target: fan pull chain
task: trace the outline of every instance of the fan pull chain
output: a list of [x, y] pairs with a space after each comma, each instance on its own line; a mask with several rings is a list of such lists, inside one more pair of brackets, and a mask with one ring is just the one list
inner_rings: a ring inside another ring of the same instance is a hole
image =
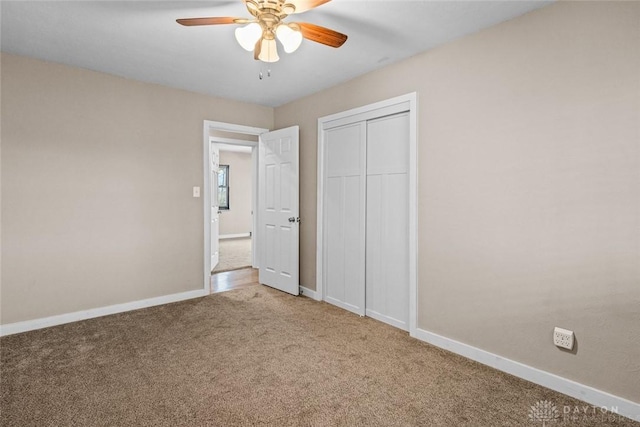
[[[260, 80], [263, 80], [264, 76], [262, 69], [260, 69], [259, 74], [259, 76], [258, 74]], [[267, 77], [271, 77], [271, 69], [267, 69], [266, 73]]]

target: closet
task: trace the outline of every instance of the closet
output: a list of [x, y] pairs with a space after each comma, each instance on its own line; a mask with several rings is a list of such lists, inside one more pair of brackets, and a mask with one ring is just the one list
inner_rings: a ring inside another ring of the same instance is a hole
[[410, 117], [408, 104], [393, 109], [354, 115], [337, 120], [324, 122], [320, 130], [323, 145], [322, 174], [322, 240], [322, 262], [323, 300], [361, 315], [366, 315], [405, 330], [409, 329], [410, 249]]

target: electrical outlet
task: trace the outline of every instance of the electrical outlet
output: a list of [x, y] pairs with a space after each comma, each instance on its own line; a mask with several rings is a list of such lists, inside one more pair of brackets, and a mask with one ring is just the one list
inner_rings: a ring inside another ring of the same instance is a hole
[[554, 344], [559, 347], [568, 349], [572, 350], [574, 343], [574, 335], [573, 331], [572, 331], [557, 327], [555, 327], [553, 336]]

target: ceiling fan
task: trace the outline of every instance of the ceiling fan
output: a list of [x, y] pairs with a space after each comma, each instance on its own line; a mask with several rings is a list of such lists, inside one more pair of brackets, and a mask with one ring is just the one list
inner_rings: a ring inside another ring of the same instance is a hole
[[266, 62], [275, 62], [279, 60], [277, 49], [276, 38], [280, 41], [286, 53], [294, 52], [300, 45], [303, 38], [332, 47], [337, 48], [343, 45], [347, 39], [347, 35], [338, 32], [321, 26], [302, 22], [284, 22], [284, 19], [293, 14], [305, 12], [328, 2], [332, 0], [243, 0], [252, 18], [216, 17], [176, 19], [177, 23], [186, 26], [193, 26], [231, 24], [249, 24], [235, 30], [236, 39], [245, 50], [254, 52], [254, 59]]

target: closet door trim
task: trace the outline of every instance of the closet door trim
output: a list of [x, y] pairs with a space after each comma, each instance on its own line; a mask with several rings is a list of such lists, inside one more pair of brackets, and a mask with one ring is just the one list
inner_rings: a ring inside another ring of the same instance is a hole
[[360, 108], [352, 111], [356, 111], [355, 113], [347, 112], [348, 116], [341, 117], [341, 113], [331, 116], [327, 116], [328, 120], [323, 123], [323, 130], [327, 130], [359, 122], [374, 120], [404, 112], [410, 111], [411, 106], [409, 101], [405, 101], [390, 105], [381, 106], [381, 107], [366, 111], [360, 111]]
[[317, 181], [317, 224], [316, 287], [315, 299], [320, 300], [325, 300], [324, 272], [325, 258], [325, 248], [323, 224], [324, 220], [325, 168], [325, 134], [326, 130], [366, 120], [370, 120], [404, 112], [408, 112], [409, 116], [409, 277], [409, 331], [411, 336], [416, 336], [417, 328], [417, 235], [418, 231], [417, 216], [417, 94], [414, 92], [409, 94], [324, 117], [318, 119], [318, 154]]

